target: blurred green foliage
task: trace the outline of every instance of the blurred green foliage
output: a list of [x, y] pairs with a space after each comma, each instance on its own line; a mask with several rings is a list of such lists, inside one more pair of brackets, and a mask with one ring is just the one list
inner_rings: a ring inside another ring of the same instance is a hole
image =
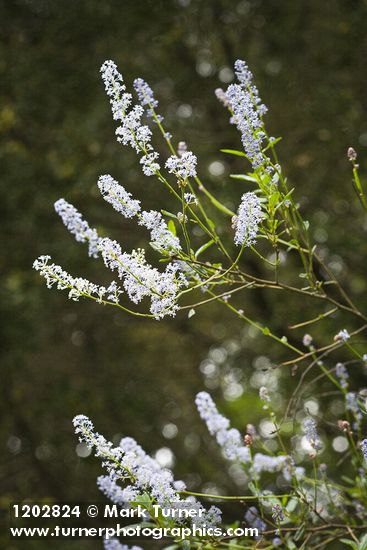
[[[365, 224], [354, 195], [345, 151], [350, 144], [359, 151], [362, 177], [366, 177], [367, 117], [366, 36], [367, 1], [332, 0], [299, 2], [288, 0], [214, 0], [94, 1], [16, 0], [1, 2], [0, 115], [2, 183], [1, 216], [3, 239], [1, 261], [2, 355], [1, 504], [29, 497], [71, 501], [101, 498], [95, 485], [99, 462], [78, 457], [70, 419], [79, 412], [89, 415], [105, 436], [131, 435], [150, 452], [169, 445], [178, 461], [175, 470], [195, 490], [208, 483], [233, 493], [237, 485], [224, 472], [221, 457], [200, 423], [193, 402], [194, 394], [204, 386], [203, 374], [198, 368], [208, 352], [243, 335], [232, 365], [248, 374], [264, 355], [277, 362], [281, 352], [260, 338], [254, 338], [217, 306], [209, 306], [189, 320], [184, 316], [159, 322], [130, 318], [93, 304], [68, 302], [64, 294], [48, 291], [31, 268], [34, 257], [46, 252], [71, 272], [102, 282], [108, 277], [100, 263], [88, 260], [84, 249], [74, 242], [53, 211], [53, 202], [62, 195], [80, 209], [92, 225], [122, 241], [127, 248], [144, 244], [145, 235], [110, 209], [100, 198], [95, 184], [100, 174], [111, 173], [150, 209], [170, 205], [158, 183], [141, 175], [135, 154], [116, 143], [109, 108], [98, 73], [104, 59], [115, 59], [130, 86], [134, 77], [143, 76], [154, 88], [169, 129], [178, 140], [185, 139], [199, 158], [199, 170], [224, 203], [236, 207], [244, 185], [228, 177], [243, 170], [240, 160], [223, 156], [219, 148], [239, 146], [239, 137], [212, 91], [226, 84], [235, 58], [247, 59], [268, 109], [267, 120], [273, 134], [285, 137], [278, 149], [304, 211], [314, 225], [313, 235], [336, 269], [359, 302], [365, 302], [365, 268], [359, 260], [366, 254]], [[287, 325], [315, 312], [298, 301], [257, 292], [240, 297], [251, 312], [292, 338]], [[237, 402], [221, 401], [239, 429], [263, 416], [251, 388]], [[47, 543], [10, 543], [5, 539], [2, 548], [47, 548]], [[161, 430], [168, 423], [177, 425], [178, 436], [167, 440]], [[99, 548], [101, 543], [87, 541], [68, 548]], [[294, 383], [288, 372], [281, 375], [289, 391]], [[214, 161], [221, 161], [224, 173], [215, 175]], [[250, 270], [263, 269], [249, 259]], [[321, 340], [330, 327], [320, 328]], [[223, 377], [232, 375], [223, 368]], [[212, 382], [213, 391], [221, 384]]]

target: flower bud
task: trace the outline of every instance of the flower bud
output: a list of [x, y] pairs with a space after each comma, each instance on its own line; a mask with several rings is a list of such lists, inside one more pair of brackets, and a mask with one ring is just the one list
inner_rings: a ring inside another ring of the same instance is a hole
[[345, 432], [349, 432], [350, 430], [350, 423], [348, 421], [344, 420], [340, 420], [339, 419], [338, 424], [339, 429]]
[[250, 447], [252, 445], [253, 441], [253, 439], [251, 435], [247, 434], [244, 437], [244, 442], [247, 447]]
[[305, 334], [303, 337], [303, 344], [305, 347], [309, 347], [312, 344], [313, 340], [312, 336], [308, 334]]
[[349, 147], [347, 151], [347, 156], [349, 161], [354, 162], [357, 158], [357, 154], [354, 148], [353, 147]]

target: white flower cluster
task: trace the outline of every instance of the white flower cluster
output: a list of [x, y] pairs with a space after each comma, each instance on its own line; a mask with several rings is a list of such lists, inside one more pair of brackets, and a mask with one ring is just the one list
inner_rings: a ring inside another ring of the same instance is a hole
[[[92, 422], [85, 415], [77, 415], [73, 421], [75, 431], [79, 436], [80, 441], [85, 443], [90, 449], [94, 448], [95, 455], [103, 460], [103, 465], [107, 470], [110, 476], [103, 476], [98, 479], [98, 484], [101, 490], [115, 503], [125, 505], [135, 501], [141, 494], [148, 493], [154, 502], [163, 507], [180, 510], [194, 510], [198, 513], [191, 518], [192, 524], [199, 527], [219, 525], [221, 518], [221, 511], [213, 505], [207, 512], [195, 498], [191, 497], [183, 498], [179, 495], [179, 491], [185, 491], [185, 484], [181, 481], [175, 481], [171, 471], [163, 468], [140, 447], [134, 439], [126, 437], [121, 440], [119, 447], [115, 447], [102, 436], [95, 431]], [[117, 483], [120, 479], [128, 483], [124, 489], [119, 490]], [[176, 520], [184, 523], [187, 519], [181, 517]]]
[[260, 200], [254, 192], [247, 192], [242, 196], [240, 205], [238, 209], [237, 216], [234, 217], [233, 222], [233, 227], [235, 230], [235, 236], [234, 241], [236, 245], [247, 246], [251, 246], [256, 242], [259, 226], [264, 216], [261, 208], [261, 204]]
[[261, 386], [259, 390], [259, 397], [262, 401], [266, 402], [270, 402], [271, 401], [270, 396], [268, 390], [265, 386]]
[[[97, 257], [100, 252], [106, 266], [113, 270], [117, 269], [119, 276], [130, 299], [137, 305], [144, 297], [151, 297], [151, 313], [157, 320], [167, 315], [174, 315], [178, 308], [177, 303], [177, 295], [180, 288], [188, 283], [177, 263], [168, 265], [163, 273], [152, 267], [146, 262], [144, 250], [133, 250], [130, 254], [126, 252], [122, 253], [121, 247], [118, 243], [107, 238], [99, 238], [96, 230], [90, 228], [77, 209], [62, 198], [55, 203], [55, 210], [61, 217], [65, 225], [79, 242], [88, 242], [90, 255]], [[171, 232], [161, 214], [155, 211], [141, 211], [140, 202], [136, 200], [115, 180], [109, 174], [99, 177], [98, 186], [104, 199], [108, 202], [119, 212], [127, 218], [137, 216], [139, 224], [147, 228], [150, 232], [153, 247], [163, 253], [171, 254], [182, 249], [178, 237]], [[101, 303], [106, 300], [118, 303], [122, 291], [114, 282], [107, 288], [93, 284], [82, 278], [75, 278], [70, 275], [59, 266], [54, 264], [48, 264], [49, 256], [43, 256], [34, 262], [34, 267], [46, 279], [49, 289], [54, 285], [59, 289], [69, 289], [69, 298], [76, 300], [81, 296], [92, 297]]]
[[[117, 270], [119, 278], [123, 280], [123, 285], [129, 298], [133, 303], [138, 304], [146, 297], [150, 297], [151, 301], [150, 312], [156, 319], [160, 319], [167, 315], [174, 316], [178, 310], [177, 295], [181, 287], [187, 286], [188, 282], [182, 273], [178, 273], [179, 267], [177, 263], [168, 265], [164, 272], [160, 272], [146, 262], [144, 249], [133, 250], [130, 254], [126, 252], [122, 253], [120, 245], [108, 238], [99, 239], [99, 248], [106, 266], [113, 270]], [[76, 301], [81, 297], [86, 297], [94, 299], [99, 303], [109, 302], [119, 304], [119, 296], [124, 292], [114, 281], [107, 287], [97, 285], [81, 277], [74, 277], [68, 273], [60, 266], [49, 262], [51, 256], [43, 255], [33, 262], [33, 268], [44, 277], [48, 288], [55, 286], [59, 290], [69, 289], [68, 297]]]
[[114, 120], [121, 123], [116, 130], [117, 140], [124, 145], [129, 145], [138, 153], [144, 153], [140, 161], [143, 167], [143, 171], [145, 175], [150, 176], [156, 174], [160, 167], [157, 161], [159, 154], [153, 150], [151, 143], [152, 133], [148, 126], [142, 124], [141, 119], [144, 113], [144, 108], [140, 105], [135, 105], [129, 110], [132, 104], [132, 98], [131, 94], [126, 92], [126, 88], [122, 76], [119, 72], [115, 63], [110, 60], [106, 60], [102, 65], [100, 69], [106, 92], [109, 97]]
[[[153, 109], [155, 110], [158, 106], [158, 102], [154, 96], [153, 91], [147, 82], [140, 78], [135, 79], [133, 84], [136, 92], [138, 96], [139, 101], [142, 107], [147, 107], [147, 117], [153, 117]], [[163, 117], [160, 115], [156, 115], [160, 123], [163, 121]]]
[[335, 373], [337, 377], [339, 380], [341, 387], [345, 389], [346, 388], [348, 387], [348, 382], [349, 374], [344, 364], [339, 362], [336, 365], [335, 369]]
[[266, 106], [262, 102], [259, 96], [259, 93], [257, 88], [253, 81], [253, 75], [245, 61], [241, 60], [236, 60], [234, 65], [236, 77], [244, 89], [248, 90], [252, 97], [260, 116], [264, 116], [268, 110]]
[[114, 479], [109, 476], [104, 475], [97, 478], [97, 485], [101, 492], [102, 492], [114, 503], [124, 508], [127, 507], [130, 502], [134, 501], [139, 494], [138, 490], [129, 485], [127, 487], [123, 488], [118, 485]]
[[285, 480], [290, 483], [292, 479], [292, 475], [299, 479], [304, 475], [305, 471], [303, 467], [295, 466], [294, 461], [289, 455], [283, 455], [271, 456], [260, 453], [255, 453], [253, 461], [253, 471], [259, 475], [265, 472], [272, 473], [281, 472]]
[[201, 417], [205, 422], [211, 435], [215, 435], [218, 444], [222, 447], [225, 457], [230, 460], [237, 460], [246, 463], [250, 461], [250, 450], [242, 444], [240, 432], [238, 430], [229, 428], [230, 425], [229, 420], [219, 413], [214, 402], [211, 397], [207, 392], [201, 392], [197, 394], [195, 402], [199, 413]]
[[237, 127], [241, 134], [242, 143], [246, 154], [254, 169], [256, 169], [263, 165], [265, 161], [265, 157], [262, 151], [262, 145], [265, 134], [261, 129], [262, 125], [261, 119], [258, 112], [255, 107], [251, 96], [248, 92], [244, 91], [240, 85], [236, 84], [232, 84], [228, 88], [226, 93], [233, 115], [231, 120]]
[[227, 108], [230, 106], [228, 98], [226, 93], [222, 88], [218, 88], [216, 89], [215, 90], [215, 94], [217, 98], [222, 104], [223, 106]]
[[104, 199], [113, 206], [113, 208], [122, 214], [126, 218], [131, 218], [137, 215], [140, 210], [140, 201], [132, 198], [131, 194], [124, 189], [120, 184], [109, 175], [103, 175], [99, 177], [97, 184]]
[[162, 318], [166, 315], [175, 315], [178, 308], [177, 301], [177, 294], [180, 288], [187, 285], [187, 281], [180, 272], [177, 276], [178, 266], [175, 264], [169, 264], [164, 272], [160, 272], [146, 262], [144, 249], [132, 250], [132, 253], [122, 252], [119, 243], [108, 238], [100, 239], [99, 245], [105, 265], [113, 271], [117, 270], [119, 278], [123, 280], [123, 285], [131, 301], [137, 304], [145, 297], [150, 297], [151, 301], [151, 306], [150, 310], [156, 319]]
[[215, 436], [218, 443], [222, 448], [226, 458], [232, 461], [237, 461], [246, 464], [252, 464], [254, 473], [259, 474], [266, 472], [272, 473], [281, 471], [286, 481], [290, 481], [293, 474], [299, 477], [303, 475], [304, 469], [294, 467], [293, 459], [288, 455], [269, 456], [262, 453], [255, 453], [252, 459], [250, 452], [248, 447], [243, 445], [241, 435], [239, 431], [230, 427], [229, 420], [219, 413], [215, 404], [210, 395], [206, 392], [200, 392], [196, 398], [196, 406], [201, 417], [205, 422], [210, 433]]
[[88, 242], [89, 255], [93, 257], [98, 257], [98, 242], [99, 238], [96, 230], [89, 227], [89, 224], [83, 219], [81, 214], [77, 209], [62, 198], [54, 203], [55, 211], [58, 213], [67, 229], [73, 234], [78, 242]]
[[313, 337], [309, 334], [305, 333], [307, 334], [304, 334], [302, 342], [305, 347], [310, 347], [312, 345], [313, 341]]
[[183, 141], [180, 141], [178, 144], [177, 149], [177, 153], [180, 158], [188, 149], [187, 144], [187, 143]]
[[261, 533], [266, 529], [266, 525], [264, 521], [262, 520], [260, 515], [259, 512], [255, 506], [250, 506], [252, 507], [249, 507], [245, 514], [244, 518], [248, 525], [252, 527], [257, 529], [259, 533]]
[[257, 458], [254, 461], [254, 471], [258, 474], [265, 472], [274, 473], [282, 470], [288, 466], [289, 461], [289, 457], [284, 455], [275, 456], [271, 456], [261, 453], [257, 453], [253, 456]]
[[123, 292], [121, 288], [116, 285], [118, 284], [114, 281], [107, 287], [97, 285], [83, 278], [72, 276], [68, 273], [60, 266], [53, 263], [48, 263], [51, 257], [47, 255], [43, 255], [34, 261], [33, 268], [37, 271], [45, 278], [47, 286], [50, 290], [54, 285], [59, 290], [69, 290], [68, 297], [74, 301], [78, 301], [80, 297], [86, 297], [94, 299], [98, 303], [111, 302], [117, 304], [119, 303], [119, 297]]
[[152, 210], [150, 211], [143, 211], [139, 220], [138, 223], [148, 229], [151, 234], [151, 240], [154, 247], [161, 251], [172, 252], [181, 250], [179, 238], [171, 232], [161, 214], [162, 213]]
[[339, 331], [339, 332], [334, 338], [335, 341], [347, 342], [350, 338], [350, 334], [349, 333], [346, 329], [343, 329]]
[[228, 107], [233, 114], [231, 122], [235, 124], [240, 132], [245, 153], [255, 169], [263, 165], [268, 160], [262, 151], [262, 143], [265, 137], [263, 129], [263, 125], [261, 117], [267, 112], [266, 106], [262, 104], [258, 91], [253, 82], [253, 75], [249, 70], [246, 63], [240, 59], [235, 62], [235, 71], [239, 84], [233, 84], [229, 85], [226, 92], [220, 89], [216, 90], [217, 97], [224, 105]]
[[347, 410], [353, 413], [355, 420], [354, 427], [358, 428], [363, 418], [360, 405], [359, 406], [358, 398], [357, 394], [354, 392], [348, 392], [345, 396], [346, 406], [346, 410]]
[[313, 418], [309, 417], [307, 417], [303, 422], [303, 428], [305, 436], [310, 445], [316, 450], [320, 449], [322, 445], [321, 446], [321, 441], [318, 435], [316, 423]]
[[190, 151], [184, 151], [179, 157], [175, 155], [170, 156], [167, 160], [165, 165], [169, 172], [175, 174], [179, 180], [184, 182], [190, 177], [196, 177], [197, 174], [196, 169], [197, 161], [197, 157]]
[[140, 201], [133, 199], [131, 195], [115, 180], [109, 175], [102, 175], [98, 181], [98, 186], [104, 199], [112, 205], [114, 209], [121, 213], [124, 217], [129, 218], [137, 216], [139, 225], [146, 227], [151, 232], [151, 239], [153, 247], [160, 251], [171, 252], [181, 250], [181, 246], [178, 237], [173, 234], [169, 229], [165, 221], [160, 213], [154, 210], [141, 212]]
[[196, 196], [194, 194], [190, 193], [184, 193], [184, 199], [187, 204], [198, 204], [198, 200]]

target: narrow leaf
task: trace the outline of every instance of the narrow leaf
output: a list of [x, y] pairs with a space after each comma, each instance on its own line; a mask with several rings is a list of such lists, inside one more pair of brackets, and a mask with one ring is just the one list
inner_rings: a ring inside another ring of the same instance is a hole
[[177, 233], [175, 224], [173, 220], [172, 219], [168, 221], [168, 228], [171, 233], [172, 233], [175, 237]]
[[172, 218], [177, 219], [177, 215], [170, 212], [162, 209], [161, 212], [163, 214], [167, 216]]
[[196, 251], [195, 256], [196, 260], [198, 258], [200, 254], [201, 254], [216, 242], [212, 239], [203, 245]]
[[359, 549], [358, 548], [356, 545], [356, 543], [354, 541], [346, 539], [340, 539], [341, 542], [352, 547], [355, 550]]
[[257, 179], [254, 177], [249, 175], [241, 174], [230, 174], [231, 179], [244, 180], [251, 182], [257, 183]]
[[208, 191], [204, 188], [202, 190], [212, 203], [215, 207], [224, 213], [232, 217], [234, 214], [234, 213], [222, 204]]
[[220, 151], [227, 154], [231, 154], [231, 155], [244, 157], [246, 156], [245, 153], [242, 152], [237, 150], [227, 149], [221, 149]]

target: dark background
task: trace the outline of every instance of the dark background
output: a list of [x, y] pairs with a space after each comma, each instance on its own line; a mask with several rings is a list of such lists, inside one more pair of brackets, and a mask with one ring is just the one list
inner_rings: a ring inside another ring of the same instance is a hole
[[[72, 273], [103, 282], [109, 278], [100, 263], [87, 259], [85, 249], [73, 241], [53, 210], [53, 202], [61, 196], [79, 208], [93, 226], [121, 241], [128, 248], [146, 245], [145, 235], [119, 216], [100, 198], [95, 182], [100, 174], [111, 173], [149, 208], [165, 208], [169, 202], [158, 182], [141, 174], [135, 153], [115, 142], [113, 122], [98, 71], [103, 60], [114, 58], [130, 87], [135, 76], [144, 77], [154, 89], [167, 125], [176, 140], [184, 139], [199, 158], [199, 172], [220, 199], [235, 207], [244, 188], [242, 183], [230, 179], [228, 174], [245, 170], [241, 162], [219, 153], [222, 147], [239, 148], [239, 137], [213, 92], [238, 57], [248, 61], [269, 111], [267, 119], [271, 134], [284, 136], [278, 150], [304, 213], [313, 224], [313, 236], [356, 299], [365, 306], [365, 267], [360, 259], [365, 249], [366, 224], [354, 195], [345, 149], [352, 144], [359, 152], [362, 177], [366, 175], [367, 119], [366, 115], [367, 1], [289, 0], [71, 1], [14, 0], [0, 2], [1, 38], [0, 70], [1, 196], [1, 299], [2, 317], [0, 505], [27, 497], [71, 501], [101, 499], [94, 479], [102, 471], [98, 459], [78, 457], [71, 421], [76, 413], [88, 414], [100, 432], [118, 442], [119, 434], [134, 436], [150, 453], [168, 445], [176, 458], [175, 473], [195, 490], [215, 485], [217, 490], [239, 492], [235, 471], [227, 475], [220, 454], [199, 421], [193, 402], [195, 393], [207, 386], [239, 429], [263, 416], [249, 379], [253, 371], [281, 358], [284, 352], [258, 337], [214, 304], [188, 320], [186, 314], [159, 322], [136, 319], [87, 302], [71, 303], [62, 292], [48, 291], [31, 267], [34, 258], [46, 252]], [[288, 334], [288, 324], [314, 312], [299, 301], [256, 292], [240, 297], [253, 314], [282, 334]], [[283, 370], [278, 378], [284, 400], [296, 382]], [[49, 543], [11, 542], [4, 538], [3, 548], [47, 548]], [[100, 548], [99, 541], [71, 544], [60, 541], [53, 548]], [[224, 175], [213, 176], [208, 168], [214, 160], [224, 163]], [[172, 440], [164, 436], [166, 423], [177, 425], [178, 433]], [[332, 328], [332, 320], [318, 329], [321, 343]], [[233, 400], [238, 385], [246, 387], [241, 399]], [[261, 267], [249, 259], [247, 267], [261, 272]], [[199, 366], [210, 352], [212, 360]], [[215, 372], [204, 367], [215, 363]]]

